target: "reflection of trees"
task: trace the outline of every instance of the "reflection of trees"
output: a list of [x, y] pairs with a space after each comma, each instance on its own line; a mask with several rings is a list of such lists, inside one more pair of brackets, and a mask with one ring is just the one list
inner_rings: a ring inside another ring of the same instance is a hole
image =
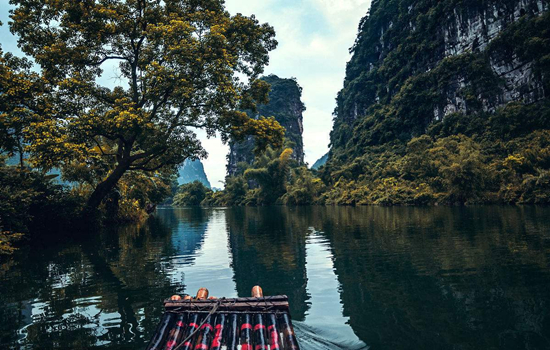
[[307, 307], [307, 301], [306, 289], [307, 279], [305, 265], [305, 240], [308, 227], [306, 218], [300, 216], [292, 215], [290, 209], [283, 207], [270, 207], [266, 208], [233, 208], [226, 213], [230, 235], [230, 246], [233, 258], [233, 267], [238, 296], [249, 296], [252, 287], [257, 284], [261, 285], [265, 295], [285, 294], [289, 296], [293, 319], [303, 320]]
[[311, 224], [332, 242], [335, 269], [341, 284], [345, 315], [350, 317], [350, 323], [357, 335], [374, 348], [449, 348], [452, 344], [461, 348], [544, 348], [550, 344], [543, 334], [550, 334], [550, 323], [546, 318], [550, 311], [547, 279], [540, 280], [547, 272], [550, 249], [546, 235], [550, 226], [537, 211], [546, 209], [534, 208], [478, 207], [473, 208], [315, 208]]
[[[452, 343], [455, 348], [549, 348], [550, 303], [548, 271], [550, 252], [548, 209], [532, 207], [420, 208], [270, 207], [266, 208], [233, 208], [226, 211], [235, 282], [239, 296], [249, 296], [252, 285], [261, 284], [266, 295], [287, 294], [290, 298], [293, 318], [303, 320], [308, 307], [305, 242], [310, 226], [330, 241], [334, 267], [340, 283], [344, 312], [356, 334], [372, 348], [450, 348]], [[96, 237], [75, 242], [51, 241], [36, 242], [9, 262], [9, 271], [0, 272], [0, 348], [16, 344], [17, 330], [25, 326], [27, 344], [39, 344], [41, 348], [56, 347], [88, 348], [106, 343], [113, 347], [129, 346], [140, 347], [150, 338], [162, 313], [162, 300], [169, 295], [182, 291], [185, 286], [174, 286], [170, 278], [175, 262], [165, 257], [189, 257], [191, 262], [201, 248], [211, 211], [195, 208], [191, 209], [163, 210], [141, 227], [131, 226], [106, 230]]]
[[[38, 344], [42, 347], [86, 348], [106, 343], [116, 346], [132, 344], [143, 344], [154, 330], [162, 312], [162, 300], [177, 291], [166, 276], [167, 267], [158, 257], [174, 254], [174, 248], [171, 241], [171, 231], [154, 218], [142, 227], [131, 226], [103, 232], [97, 237], [78, 242], [50, 244], [50, 248], [38, 247], [27, 252], [17, 265], [12, 267], [9, 283], [0, 283], [0, 324], [1, 344], [13, 343], [17, 337], [16, 330], [26, 325], [26, 343]], [[32, 304], [32, 318], [20, 316], [23, 308], [16, 300], [29, 300], [23, 303]]]

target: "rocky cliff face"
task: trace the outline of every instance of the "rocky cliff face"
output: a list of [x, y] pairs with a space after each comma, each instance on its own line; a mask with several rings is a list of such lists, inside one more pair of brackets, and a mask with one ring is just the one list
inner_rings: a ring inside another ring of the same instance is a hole
[[211, 189], [211, 185], [204, 170], [204, 166], [200, 160], [193, 160], [187, 159], [184, 163], [178, 170], [178, 185], [182, 185], [196, 181], [200, 181], [205, 186]]
[[[298, 84], [295, 79], [286, 79], [280, 78], [274, 75], [261, 78], [271, 85], [271, 90], [269, 94], [269, 103], [266, 105], [259, 105], [254, 117], [262, 116], [269, 117], [273, 116], [286, 130], [285, 136], [287, 145], [293, 149], [293, 153], [292, 158], [300, 163], [304, 163], [304, 155], [302, 135], [303, 131], [303, 118], [302, 114], [305, 109], [305, 107], [301, 100], [301, 88]], [[228, 156], [227, 172], [230, 177], [238, 171], [238, 163], [242, 162], [250, 164], [254, 161], [254, 140], [252, 136], [247, 139], [238, 143], [234, 141], [230, 142], [230, 152]]]
[[[490, 47], [490, 43], [504, 30], [515, 22], [523, 18], [526, 20], [530, 17], [539, 16], [548, 10], [548, 2], [540, 0], [522, 0], [520, 1], [505, 1], [489, 3], [484, 7], [473, 10], [459, 11], [456, 7], [443, 29], [444, 56], [448, 57], [462, 55], [471, 52], [486, 52], [489, 56], [491, 70], [503, 81], [503, 83], [494, 104], [484, 100], [484, 109], [493, 109], [498, 106], [514, 101], [522, 101], [528, 103], [535, 102], [546, 96], [541, 81], [534, 73], [532, 60], [524, 61], [513, 55], [505, 55], [496, 47]], [[462, 80], [456, 82], [456, 88], [450, 91], [447, 102], [434, 110], [434, 118], [439, 119], [451, 113], [459, 111], [468, 112], [468, 105], [459, 97], [458, 88], [464, 88], [468, 82]]]
[[338, 96], [335, 123], [331, 134], [332, 154], [349, 152], [358, 155], [364, 147], [400, 140], [404, 141], [424, 133], [430, 125], [456, 113], [468, 114], [494, 111], [499, 107], [515, 101], [530, 104], [547, 98], [549, 93], [548, 72], [549, 2], [545, 0], [505, 0], [497, 1], [449, 0], [439, 1], [417, 0], [374, 0], [369, 14], [361, 21], [358, 38], [352, 50], [353, 56], [348, 64], [344, 86]]

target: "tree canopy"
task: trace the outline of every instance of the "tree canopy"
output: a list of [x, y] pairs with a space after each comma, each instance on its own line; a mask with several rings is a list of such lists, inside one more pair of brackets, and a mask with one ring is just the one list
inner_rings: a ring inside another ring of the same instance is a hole
[[[76, 1], [10, 0], [16, 7], [11, 14], [10, 28], [19, 38], [19, 46], [40, 68], [40, 81], [47, 89], [44, 99], [47, 103], [28, 125], [26, 137], [33, 164], [44, 169], [59, 167], [66, 173], [81, 174], [93, 179], [94, 190], [88, 200], [88, 208], [96, 208], [127, 171], [153, 172], [174, 168], [188, 158], [194, 159], [207, 156], [194, 131], [201, 128], [210, 136], [221, 135], [223, 142], [230, 137], [240, 138], [252, 134], [261, 140], [260, 146], [280, 145], [285, 130], [272, 118], [251, 119], [241, 110], [254, 109], [257, 102], [266, 102], [269, 85], [257, 79], [269, 59], [268, 54], [277, 44], [273, 28], [266, 24], [260, 24], [254, 16], [231, 15], [226, 11], [222, 0], [129, 0], [122, 1], [96, 0]], [[114, 87], [103, 86], [98, 82], [108, 68], [117, 66], [117, 75]]]

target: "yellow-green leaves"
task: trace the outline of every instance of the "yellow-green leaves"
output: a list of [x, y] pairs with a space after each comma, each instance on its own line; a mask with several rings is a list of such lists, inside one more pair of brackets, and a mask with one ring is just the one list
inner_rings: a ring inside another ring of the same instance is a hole
[[[104, 192], [113, 187], [127, 170], [152, 171], [171, 168], [190, 157], [202, 157], [206, 155], [193, 131], [197, 128], [204, 129], [208, 135], [220, 134], [225, 141], [232, 135], [255, 135], [260, 150], [270, 144], [279, 147], [285, 130], [272, 118], [251, 119], [245, 114], [236, 112], [244, 106], [253, 110], [255, 103], [266, 101], [268, 86], [255, 80], [268, 62], [268, 53], [276, 47], [273, 28], [266, 24], [260, 24], [256, 18], [239, 15], [231, 17], [225, 10], [222, 0], [202, 0], [193, 2], [140, 0], [111, 1], [93, 0], [84, 2], [40, 0], [12, 0], [16, 7], [12, 14], [11, 30], [19, 36], [21, 48], [40, 65], [43, 84], [48, 87], [46, 113], [35, 113], [35, 117], [26, 130], [33, 161], [43, 167], [61, 166], [67, 173], [75, 163], [89, 168]], [[101, 86], [97, 81], [113, 73], [113, 86]], [[26, 84], [20, 84], [19, 89], [26, 89]], [[245, 76], [241, 81], [237, 72]]]

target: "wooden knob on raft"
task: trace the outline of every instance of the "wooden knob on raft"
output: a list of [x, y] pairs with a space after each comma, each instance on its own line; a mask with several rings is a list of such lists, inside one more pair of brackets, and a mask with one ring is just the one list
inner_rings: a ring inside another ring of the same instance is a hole
[[170, 300], [177, 301], [182, 299], [181, 296], [177, 295], [172, 295], [170, 298]]
[[263, 291], [261, 287], [259, 286], [254, 286], [251, 293], [252, 297], [258, 298], [263, 297]]
[[208, 289], [204, 288], [200, 288], [197, 293], [196, 298], [198, 300], [203, 300], [208, 298], [209, 293]]

